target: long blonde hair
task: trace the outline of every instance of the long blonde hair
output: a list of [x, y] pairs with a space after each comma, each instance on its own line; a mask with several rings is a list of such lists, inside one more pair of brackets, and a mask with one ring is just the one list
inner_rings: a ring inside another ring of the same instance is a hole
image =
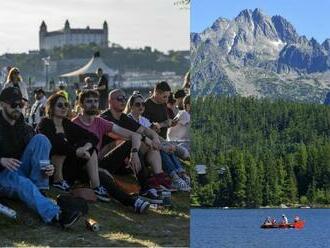
[[139, 98], [141, 98], [144, 102], [144, 98], [138, 91], [134, 91], [132, 95], [130, 96], [128, 100], [125, 108], [123, 112], [126, 114], [129, 114], [131, 112], [133, 104], [134, 104], [136, 99]]
[[[13, 75], [15, 74], [19, 74], [19, 69], [16, 67], [12, 67], [14, 68], [11, 68], [7, 76], [6, 83], [14, 82], [13, 81]], [[20, 82], [22, 81], [22, 77], [19, 75], [17, 75], [17, 79], [19, 83]]]
[[182, 88], [185, 89], [190, 89], [190, 71], [189, 71], [185, 74], [184, 81]]

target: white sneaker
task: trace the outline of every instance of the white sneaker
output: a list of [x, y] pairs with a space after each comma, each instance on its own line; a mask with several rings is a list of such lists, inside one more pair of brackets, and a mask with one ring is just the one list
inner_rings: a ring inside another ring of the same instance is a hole
[[182, 179], [186, 182], [187, 186], [191, 187], [191, 181], [190, 177], [185, 174], [181, 175], [180, 174], [181, 179]]
[[145, 212], [150, 207], [150, 203], [149, 202], [139, 198], [138, 198], [135, 200], [134, 207], [135, 212], [141, 214]]
[[191, 189], [183, 179], [179, 178], [174, 178], [172, 182], [172, 186], [180, 191], [189, 192], [191, 191]]

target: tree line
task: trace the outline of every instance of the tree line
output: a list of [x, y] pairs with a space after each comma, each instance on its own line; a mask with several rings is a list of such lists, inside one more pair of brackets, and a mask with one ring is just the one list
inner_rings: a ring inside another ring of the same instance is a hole
[[55, 48], [51, 50], [43, 50], [32, 53], [4, 54], [0, 56], [0, 67], [4, 67], [9, 65], [13, 65], [19, 68], [24, 76], [34, 78], [39, 80], [44, 78], [44, 67], [42, 59], [43, 58], [50, 56], [50, 59], [54, 61], [68, 59], [90, 59], [96, 51], [99, 51], [104, 62], [110, 67], [123, 73], [128, 70], [131, 71], [158, 72], [171, 71], [176, 72], [177, 75], [184, 75], [190, 66], [189, 51], [170, 51], [166, 54], [150, 47], [146, 47], [138, 49], [124, 48], [117, 44], [112, 44], [111, 47], [106, 48], [100, 47], [95, 44], [88, 44], [90, 45], [67, 46]]
[[205, 164], [207, 168], [206, 179], [202, 181], [195, 171], [191, 170], [193, 177], [193, 190], [191, 201], [194, 205], [221, 207], [228, 206], [240, 207], [277, 206], [281, 204], [330, 204], [330, 107], [325, 105], [297, 103], [280, 100], [274, 101], [265, 99], [259, 100], [254, 98], [232, 97], [220, 97], [208, 96], [198, 98], [193, 101], [192, 122], [192, 144], [193, 164]]

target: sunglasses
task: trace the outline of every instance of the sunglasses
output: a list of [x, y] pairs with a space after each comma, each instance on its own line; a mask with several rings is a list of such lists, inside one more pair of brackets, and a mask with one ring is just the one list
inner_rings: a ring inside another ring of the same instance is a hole
[[18, 102], [14, 103], [9, 103], [10, 107], [14, 109], [16, 109], [18, 106], [21, 110], [24, 106], [24, 103], [22, 102], [16, 103]]
[[87, 99], [86, 98], [85, 103], [89, 104], [96, 103], [94, 104], [99, 103], [99, 100], [97, 99]]
[[138, 102], [134, 103], [134, 106], [139, 108], [140, 107], [145, 107], [145, 103], [143, 102]]
[[126, 102], [127, 100], [125, 96], [118, 96], [116, 99], [117, 101], [122, 102]]
[[59, 108], [63, 108], [61, 109], [65, 108], [68, 108], [69, 107], [69, 103], [68, 102], [60, 103], [62, 102], [58, 103], [55, 105]]

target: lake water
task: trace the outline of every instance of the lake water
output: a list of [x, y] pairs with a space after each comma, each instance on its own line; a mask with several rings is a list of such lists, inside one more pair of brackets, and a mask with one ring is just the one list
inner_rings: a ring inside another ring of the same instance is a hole
[[[192, 209], [191, 214], [190, 237], [191, 247], [211, 247], [236, 248], [241, 247], [245, 248], [254, 247], [264, 247], [268, 248], [291, 247], [300, 248], [305, 247], [318, 248], [322, 247], [326, 248], [330, 247], [330, 209], [253, 209], [249, 210], [243, 209], [228, 210], [216, 209]], [[306, 221], [304, 229], [261, 229], [260, 226], [267, 216], [273, 216], [279, 222], [283, 213], [287, 216], [290, 222], [296, 214]]]

